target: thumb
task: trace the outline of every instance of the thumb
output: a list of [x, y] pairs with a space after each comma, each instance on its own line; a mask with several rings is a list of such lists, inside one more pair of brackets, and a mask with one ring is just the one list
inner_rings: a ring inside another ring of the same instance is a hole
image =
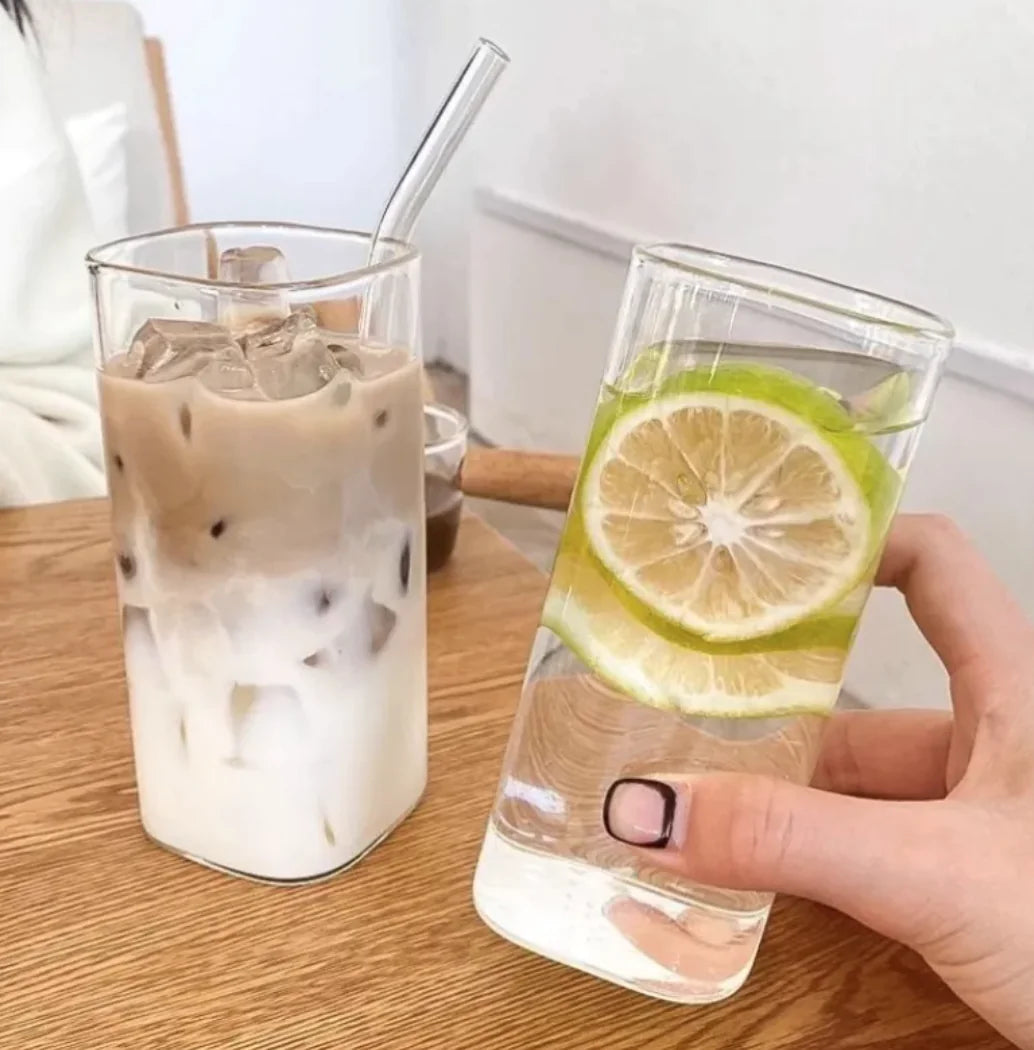
[[936, 891], [952, 867], [945, 851], [951, 845], [942, 802], [884, 802], [838, 795], [759, 776], [718, 773], [679, 779], [624, 778], [613, 783], [604, 801], [603, 824], [612, 838], [653, 851], [649, 861], [701, 883], [730, 889], [781, 892], [809, 898], [843, 911], [886, 936], [914, 944], [935, 919]]

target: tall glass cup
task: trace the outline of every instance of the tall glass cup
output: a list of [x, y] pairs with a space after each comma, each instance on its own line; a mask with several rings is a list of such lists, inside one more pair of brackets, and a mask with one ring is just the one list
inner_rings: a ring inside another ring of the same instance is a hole
[[[843, 668], [910, 462], [953, 336], [947, 323], [912, 307], [794, 272], [679, 245], [658, 245], [636, 249], [578, 481], [567, 518], [475, 879], [474, 900], [483, 919], [503, 935], [542, 954], [651, 995], [692, 1004], [732, 995], [749, 973], [770, 907], [771, 896], [697, 885], [651, 865], [648, 851], [633, 849], [607, 834], [601, 815], [605, 794], [619, 777], [675, 778], [704, 770], [744, 771], [808, 782], [813, 771], [826, 717], [836, 702]], [[651, 946], [650, 928], [665, 934]]]
[[[323, 877], [351, 864], [389, 833], [417, 803], [426, 781], [425, 587], [422, 400], [418, 342], [418, 257], [406, 243], [388, 243], [377, 266], [366, 266], [370, 239], [364, 234], [267, 224], [216, 224], [135, 237], [95, 249], [89, 257], [97, 314], [98, 375], [140, 812], [145, 830], [160, 845], [214, 867], [263, 880], [294, 883]], [[375, 302], [373, 327], [361, 342], [356, 328], [363, 300]]]

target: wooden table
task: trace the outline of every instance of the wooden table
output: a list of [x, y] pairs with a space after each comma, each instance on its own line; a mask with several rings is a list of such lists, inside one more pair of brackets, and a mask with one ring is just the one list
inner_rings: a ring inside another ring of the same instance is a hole
[[778, 902], [753, 976], [742, 993], [726, 1004], [698, 1010], [655, 1002], [531, 955], [494, 936], [476, 917], [470, 899], [470, 881], [543, 592], [544, 578], [486, 525], [468, 517], [454, 563], [433, 579], [430, 598], [431, 774], [427, 797], [413, 817], [356, 869], [322, 885], [281, 890], [235, 880], [174, 857], [147, 842], [138, 825], [104, 502], [0, 512], [0, 1047], [24, 1050], [267, 1048], [419, 1050], [423, 1048], [707, 1048], [993, 1048], [1007, 1045], [948, 994], [918, 958], [822, 908], [790, 899]]

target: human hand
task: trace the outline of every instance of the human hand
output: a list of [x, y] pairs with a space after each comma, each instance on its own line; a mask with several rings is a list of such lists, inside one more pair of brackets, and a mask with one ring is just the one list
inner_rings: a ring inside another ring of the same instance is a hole
[[[949, 674], [953, 713], [921, 711], [846, 711], [830, 719], [812, 788], [747, 774], [714, 773], [670, 781], [676, 801], [669, 832], [664, 834], [665, 788], [621, 781], [608, 795], [607, 824], [613, 836], [636, 847], [650, 842], [649, 862], [706, 884], [734, 889], [776, 891], [809, 898], [841, 910], [875, 930], [915, 949], [961, 999], [1020, 1047], [1034, 1048], [1034, 743], [1034, 630], [979, 554], [950, 521], [928, 516], [901, 516], [892, 530], [876, 583], [900, 588], [919, 627]], [[631, 939], [651, 935], [662, 953], [664, 937], [627, 904], [611, 916]]]

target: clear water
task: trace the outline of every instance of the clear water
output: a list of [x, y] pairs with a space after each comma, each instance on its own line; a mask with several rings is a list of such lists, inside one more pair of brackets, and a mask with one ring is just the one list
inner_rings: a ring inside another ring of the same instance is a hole
[[[773, 718], [692, 717], [631, 701], [584, 662], [555, 632], [543, 625], [537, 635], [475, 881], [475, 903], [483, 919], [499, 933], [538, 953], [653, 996], [688, 1003], [706, 1003], [730, 996], [748, 976], [772, 904], [770, 895], [702, 886], [653, 867], [647, 851], [634, 850], [609, 837], [602, 826], [601, 805], [608, 786], [620, 776], [669, 776], [709, 770], [761, 773], [803, 783], [811, 778], [826, 717], [812, 713]], [[859, 412], [859, 426], [895, 468], [903, 470], [912, 451], [918, 423], [897, 402], [893, 418], [880, 419], [869, 393], [895, 372], [883, 361], [838, 353], [755, 347], [745, 359], [779, 364], [833, 392]], [[558, 588], [563, 560], [587, 557], [569, 522], [554, 573], [553, 588]], [[838, 680], [824, 683], [831, 706], [840, 687]], [[865, 586], [856, 595], [855, 616], [865, 596]]]

